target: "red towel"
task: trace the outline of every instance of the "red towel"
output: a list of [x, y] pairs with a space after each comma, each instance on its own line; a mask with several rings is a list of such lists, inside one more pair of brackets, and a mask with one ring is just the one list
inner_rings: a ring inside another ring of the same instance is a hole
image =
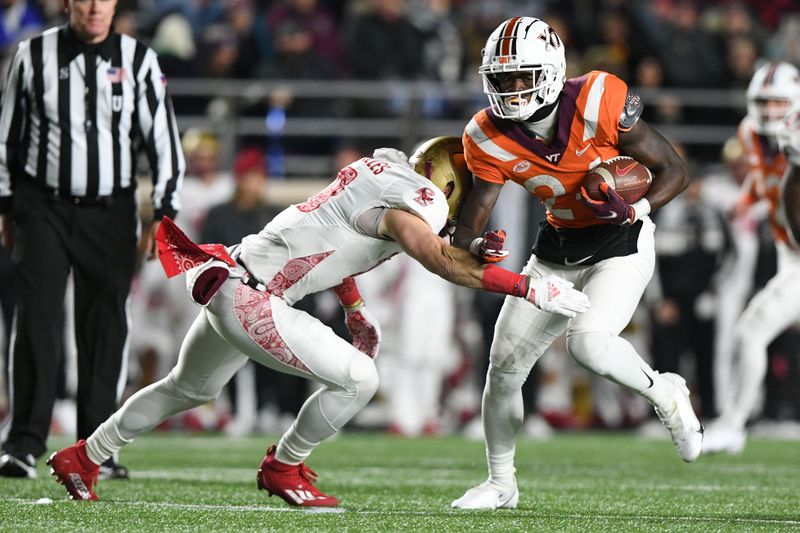
[[164, 216], [155, 235], [157, 241], [158, 257], [168, 278], [178, 275], [203, 264], [212, 259], [223, 261], [232, 267], [237, 265], [227, 252], [226, 247], [221, 244], [204, 244], [198, 245], [192, 242], [169, 217]]

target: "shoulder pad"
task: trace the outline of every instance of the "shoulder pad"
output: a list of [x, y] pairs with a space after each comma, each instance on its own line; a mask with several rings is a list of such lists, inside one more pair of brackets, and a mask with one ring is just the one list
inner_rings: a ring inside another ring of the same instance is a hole
[[621, 131], [628, 131], [633, 127], [643, 112], [643, 104], [639, 95], [633, 92], [628, 91], [626, 98], [625, 104], [619, 118], [618, 126]]

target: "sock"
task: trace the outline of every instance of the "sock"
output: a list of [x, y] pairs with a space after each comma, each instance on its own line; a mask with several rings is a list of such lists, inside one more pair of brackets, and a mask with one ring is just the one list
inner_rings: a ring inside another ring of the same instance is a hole
[[487, 380], [483, 396], [482, 413], [490, 480], [502, 486], [514, 486], [514, 469], [515, 439], [522, 425], [524, 412], [521, 389], [527, 377], [528, 372], [505, 372], [490, 366], [487, 375]]
[[490, 481], [503, 487], [513, 487], [515, 480], [515, 470], [514, 463], [515, 449], [514, 447], [509, 451], [504, 453], [492, 454], [487, 449], [487, 460], [489, 471], [489, 477]]
[[131, 440], [124, 439], [119, 433], [116, 423], [116, 417], [114, 416], [101, 425], [86, 441], [86, 451], [90, 460], [97, 465], [100, 465], [119, 451], [122, 447], [131, 442]]
[[279, 461], [286, 464], [295, 465], [303, 463], [320, 442], [312, 442], [302, 437], [297, 430], [297, 421], [295, 421], [289, 429], [284, 434], [280, 440], [276, 449], [275, 458]]

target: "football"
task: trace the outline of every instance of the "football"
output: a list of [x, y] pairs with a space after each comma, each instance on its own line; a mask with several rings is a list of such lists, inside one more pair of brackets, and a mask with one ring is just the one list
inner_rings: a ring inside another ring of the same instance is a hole
[[625, 156], [617, 156], [603, 162], [588, 172], [584, 179], [583, 184], [590, 198], [596, 200], [606, 200], [599, 188], [600, 183], [604, 181], [629, 203], [634, 203], [643, 197], [647, 192], [652, 182], [653, 176], [649, 169], [631, 157]]

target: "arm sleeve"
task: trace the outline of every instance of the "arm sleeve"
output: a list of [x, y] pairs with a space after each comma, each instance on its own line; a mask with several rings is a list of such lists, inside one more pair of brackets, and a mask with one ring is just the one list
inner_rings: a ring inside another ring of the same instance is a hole
[[24, 81], [24, 64], [23, 59], [28, 50], [27, 41], [20, 44], [11, 62], [3, 91], [2, 100], [0, 104], [0, 213], [11, 211], [12, 194], [14, 175], [19, 170], [20, 162], [16, 159], [20, 133], [23, 129], [22, 124], [26, 110], [23, 85]]
[[161, 219], [164, 215], [174, 218], [180, 208], [179, 193], [185, 169], [185, 164], [178, 130], [171, 100], [167, 91], [166, 80], [159, 66], [155, 52], [148, 50], [140, 72], [140, 92], [137, 103], [139, 123], [153, 178], [153, 206], [156, 220]]

